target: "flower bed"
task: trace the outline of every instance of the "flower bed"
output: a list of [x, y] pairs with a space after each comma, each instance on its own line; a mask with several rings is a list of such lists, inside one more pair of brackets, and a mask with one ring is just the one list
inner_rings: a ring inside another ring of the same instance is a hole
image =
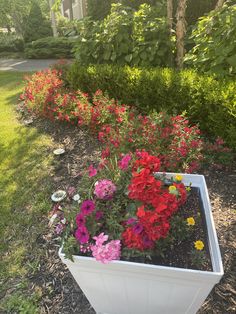
[[159, 157], [161, 161], [161, 170], [191, 172], [197, 170], [202, 159], [202, 141], [200, 137], [200, 131], [197, 126], [190, 126], [187, 119], [183, 116], [177, 116], [171, 117], [164, 113], [154, 113], [147, 116], [139, 114], [135, 108], [122, 104], [103, 95], [102, 91], [97, 91], [94, 96], [91, 102], [86, 94], [79, 91], [72, 93], [65, 89], [59, 71], [53, 70], [48, 70], [34, 74], [29, 80], [21, 97], [25, 104], [26, 108], [30, 111], [47, 118], [71, 124], [76, 126], [89, 128], [94, 135], [105, 145], [102, 154], [105, 163], [107, 157], [116, 155], [121, 153], [125, 154], [131, 151], [144, 149], [150, 153]]

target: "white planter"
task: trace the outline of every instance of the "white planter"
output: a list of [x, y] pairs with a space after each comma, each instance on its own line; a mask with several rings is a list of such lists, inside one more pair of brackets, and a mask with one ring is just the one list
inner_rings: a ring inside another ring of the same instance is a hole
[[[188, 186], [191, 181], [193, 187], [199, 187], [205, 212], [205, 214], [208, 236], [208, 244], [210, 252], [213, 271], [202, 271], [136, 263], [121, 261], [115, 261], [105, 265], [98, 262], [93, 258], [78, 256], [74, 256], [74, 262], [64, 258], [61, 248], [59, 254], [61, 259], [68, 267], [73, 276], [97, 313], [102, 314], [192, 314], [196, 313], [216, 283], [218, 283], [223, 274], [223, 269], [219, 247], [212, 215], [210, 203], [204, 176], [183, 174], [183, 183]], [[168, 173], [167, 178], [176, 174]]]

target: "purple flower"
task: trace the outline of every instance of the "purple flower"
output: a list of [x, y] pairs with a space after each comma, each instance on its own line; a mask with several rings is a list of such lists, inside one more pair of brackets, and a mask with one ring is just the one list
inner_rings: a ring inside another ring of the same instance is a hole
[[75, 233], [75, 238], [82, 244], [84, 244], [88, 242], [89, 240], [89, 234], [87, 228], [84, 226], [82, 226], [78, 228], [77, 229]]
[[76, 223], [78, 227], [83, 226], [85, 223], [85, 216], [81, 213], [80, 213], [76, 215]]
[[140, 224], [135, 224], [132, 229], [133, 229], [134, 233], [136, 234], [140, 234], [143, 230], [143, 226]]
[[147, 235], [145, 235], [142, 240], [143, 240], [143, 242], [145, 249], [148, 249], [153, 248], [154, 244], [154, 242], [153, 241], [149, 239]]
[[103, 216], [103, 212], [98, 210], [95, 215], [96, 220], [100, 220]]
[[127, 226], [128, 225], [132, 225], [136, 223], [136, 219], [134, 218], [130, 218], [125, 222]]
[[81, 208], [82, 215], [83, 213], [85, 216], [90, 214], [90, 213], [94, 211], [95, 207], [95, 205], [93, 201], [91, 200], [86, 200], [82, 203]]

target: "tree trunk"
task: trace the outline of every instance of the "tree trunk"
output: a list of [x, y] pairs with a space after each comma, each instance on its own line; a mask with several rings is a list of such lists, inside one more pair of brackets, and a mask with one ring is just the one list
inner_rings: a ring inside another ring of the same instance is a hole
[[57, 26], [56, 20], [56, 16], [54, 10], [52, 8], [54, 4], [54, 0], [49, 0], [50, 12], [51, 20], [51, 24], [53, 32], [53, 36], [56, 37], [58, 37]]
[[223, 5], [225, 1], [226, 0], [218, 0], [217, 4], [216, 5], [215, 10], [216, 10], [220, 9]]
[[182, 69], [183, 65], [184, 52], [184, 39], [186, 32], [186, 23], [185, 16], [186, 6], [187, 0], [179, 0], [178, 3], [176, 15], [177, 24], [176, 25], [176, 44], [177, 52], [176, 61], [178, 69]]
[[173, 0], [167, 0], [167, 19], [168, 27], [171, 35], [173, 24]]

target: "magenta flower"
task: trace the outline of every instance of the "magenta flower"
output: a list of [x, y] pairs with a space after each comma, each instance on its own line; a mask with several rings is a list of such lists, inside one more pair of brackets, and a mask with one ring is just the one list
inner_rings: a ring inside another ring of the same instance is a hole
[[133, 229], [134, 233], [136, 234], [140, 234], [143, 230], [143, 226], [140, 224], [135, 224], [132, 229]]
[[96, 175], [97, 173], [97, 169], [92, 166], [94, 165], [90, 165], [88, 169], [89, 173], [89, 177], [92, 177]]
[[126, 225], [133, 225], [138, 221], [134, 218], [129, 218], [126, 222], [125, 221]]
[[94, 211], [95, 207], [95, 205], [93, 201], [91, 200], [86, 200], [82, 203], [81, 208], [82, 215], [83, 213], [85, 216], [90, 214], [90, 213]]
[[92, 255], [96, 258], [96, 260], [101, 262], [105, 264], [111, 262], [109, 261], [120, 259], [121, 251], [121, 245], [120, 240], [113, 240], [104, 245], [103, 243], [108, 240], [108, 236], [103, 233], [102, 233], [98, 236], [93, 238], [96, 240], [96, 244], [91, 246]]
[[75, 234], [75, 238], [82, 244], [84, 244], [88, 242], [89, 240], [89, 234], [87, 228], [84, 226], [80, 226], [82, 227], [77, 228]]
[[132, 158], [129, 154], [126, 154], [118, 163], [118, 167], [122, 170], [126, 170], [128, 168], [129, 164], [129, 163]]
[[95, 187], [94, 194], [98, 197], [96, 198], [107, 200], [107, 199], [111, 199], [116, 190], [116, 187], [111, 180], [103, 179], [104, 180], [100, 180], [95, 183]]
[[78, 227], [83, 226], [85, 223], [85, 216], [81, 213], [80, 213], [76, 215], [76, 223]]

